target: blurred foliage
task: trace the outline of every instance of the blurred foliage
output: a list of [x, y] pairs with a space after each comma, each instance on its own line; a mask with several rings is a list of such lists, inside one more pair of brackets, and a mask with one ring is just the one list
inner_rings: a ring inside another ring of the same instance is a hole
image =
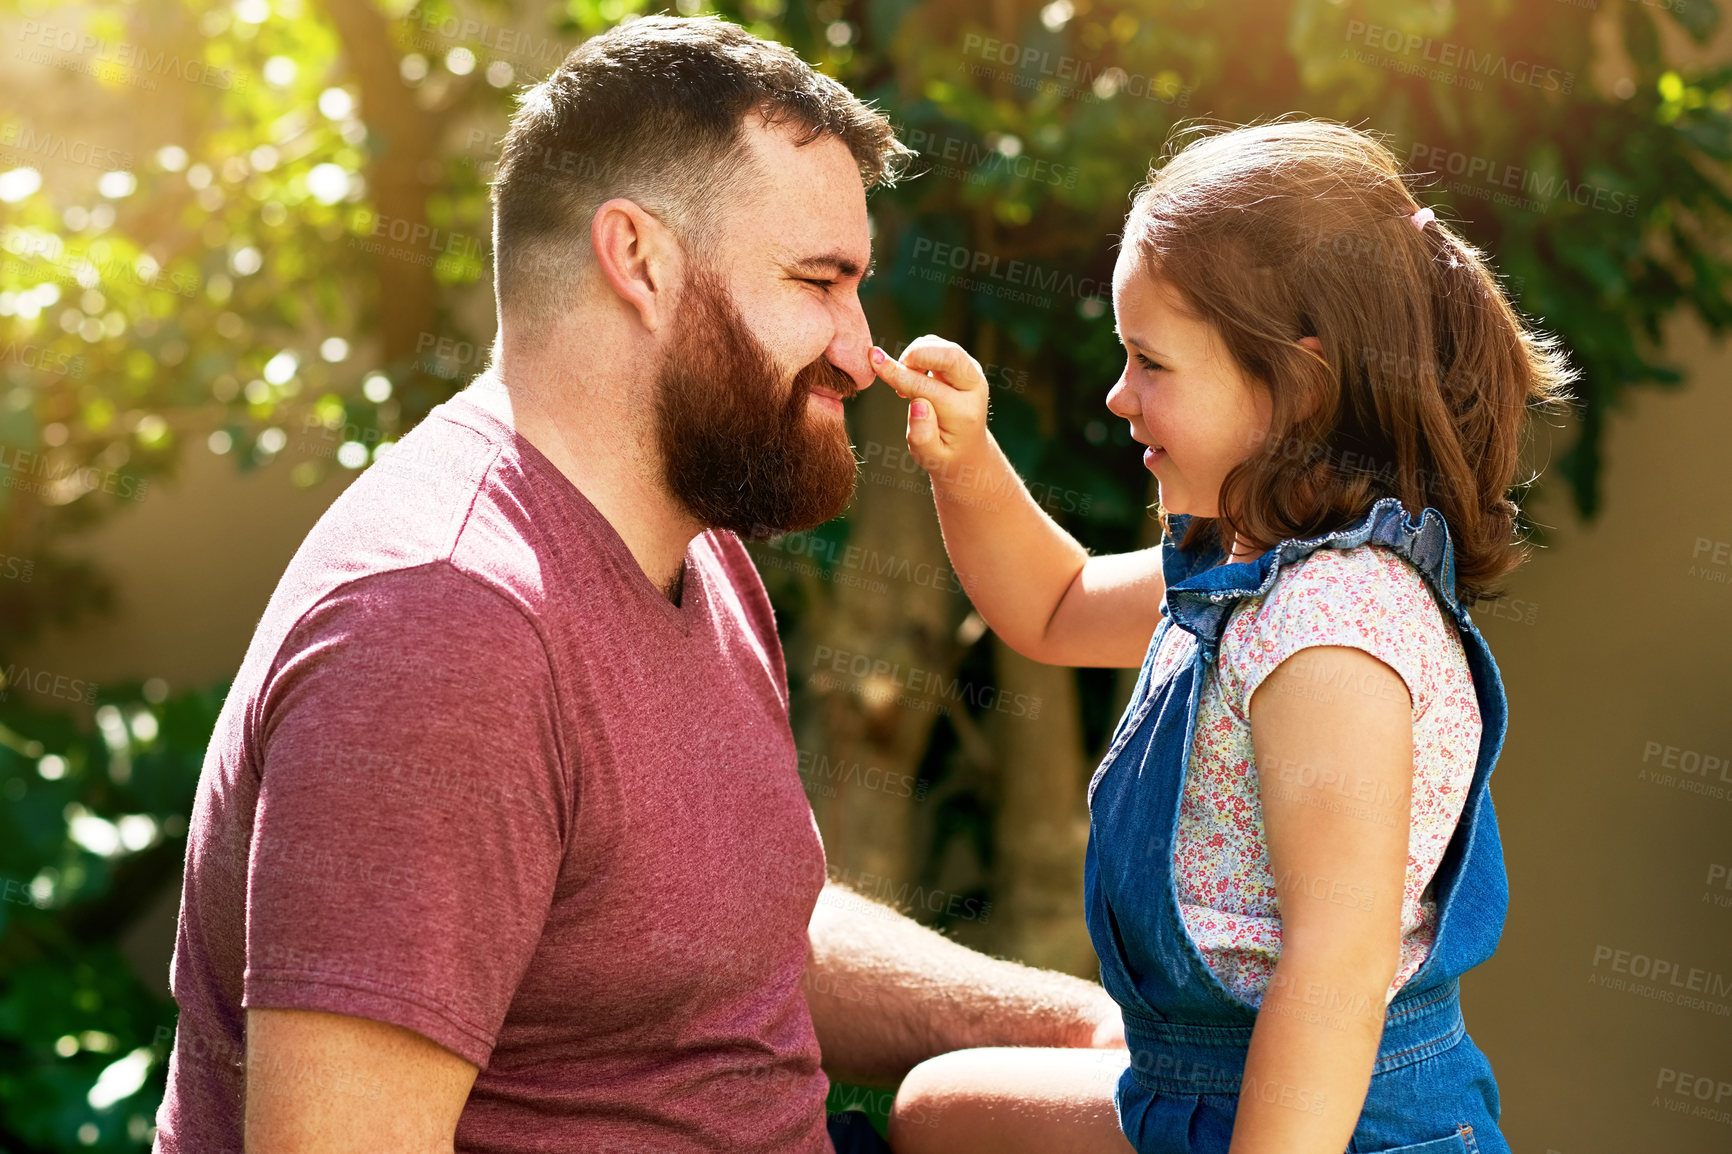
[[[491, 334], [486, 176], [515, 92], [555, 64], [565, 46], [649, 6], [634, 0], [525, 5], [146, 0], [69, 9], [23, 2], [9, 23], [23, 59], [47, 68], [73, 117], [35, 92], [11, 92], [1, 133], [0, 434], [11, 484], [0, 490], [0, 545], [64, 579], [0, 584], [0, 619], [16, 634], [101, 602], [101, 578], [58, 556], [64, 534], [147, 495], [185, 451], [226, 453], [244, 470], [282, 460], [293, 484], [313, 485], [330, 470], [358, 469], [479, 367]], [[963, 285], [930, 278], [933, 244], [1030, 262], [1075, 284], [1106, 282], [1127, 196], [1176, 121], [1193, 115], [1245, 121], [1296, 107], [1384, 132], [1404, 158], [1417, 144], [1620, 195], [1629, 215], [1561, 199], [1497, 203], [1447, 178], [1433, 200], [1496, 258], [1523, 309], [1564, 334], [1585, 372], [1578, 438], [1557, 465], [1584, 516], [1597, 510], [1604, 419], [1630, 385], [1680, 383], [1654, 351], [1664, 316], [1687, 307], [1718, 332], [1732, 320], [1723, 250], [1732, 146], [1732, 67], [1686, 77], [1661, 59], [1661, 22], [1702, 43], [1720, 23], [1714, 0], [1674, 8], [1607, 1], [1629, 73], [1612, 96], [1595, 89], [1592, 21], [1608, 16], [1568, 4], [1289, 1], [1248, 22], [1242, 4], [1068, 0], [978, 10], [946, 3], [757, 0], [721, 11], [783, 41], [886, 108], [931, 161], [931, 171], [873, 199], [882, 272], [869, 284], [877, 320], [906, 337], [930, 328], [975, 338], [1027, 390], [1000, 389], [999, 436], [1024, 474], [1095, 496], [1088, 520], [1127, 530], [1139, 520], [1145, 482], [1134, 455], [1096, 451], [1118, 441], [1100, 406], [1120, 360], [1098, 288], [1045, 302], [1005, 299], [986, 276]], [[1473, 86], [1400, 70], [1428, 56], [1365, 50], [1366, 28], [1457, 47], [1564, 78], [1555, 88], [1490, 77]], [[392, 290], [426, 281], [425, 307]]]
[[[12, 1152], [146, 1149], [164, 1083], [176, 1009], [167, 994], [166, 970], [144, 982], [120, 944], [140, 912], [176, 878], [185, 853], [187, 821], [200, 766], [226, 686], [170, 696], [160, 681], [97, 693], [93, 725], [79, 726], [63, 711], [30, 703], [15, 685], [0, 698], [0, 1006], [0, 1142]], [[27, 671], [8, 670], [16, 681]]]
[[[101, 0], [76, 8], [15, 0], [0, 10], [9, 44], [0, 156], [0, 659], [45, 627], [104, 605], [105, 578], [64, 550], [72, 534], [149, 496], [189, 453], [215, 452], [305, 486], [364, 465], [479, 368], [492, 333], [486, 179], [516, 91], [551, 70], [568, 46], [650, 6], [638, 0], [450, 4], [441, 0]], [[1584, 372], [1575, 440], [1555, 466], [1584, 517], [1597, 511], [1604, 424], [1629, 387], [1682, 383], [1657, 353], [1662, 319], [1684, 309], [1718, 333], [1732, 320], [1725, 250], [1732, 137], [1732, 68], [1683, 71], [1663, 58], [1664, 35], [1706, 44], [1720, 25], [1714, 0], [1683, 5], [1305, 0], [1249, 5], [1186, 0], [1059, 0], [978, 7], [959, 2], [765, 0], [717, 5], [679, 0], [682, 14], [718, 11], [786, 44], [886, 109], [927, 160], [924, 174], [872, 197], [879, 271], [866, 290], [880, 344], [934, 330], [964, 342], [990, 368], [995, 433], [1026, 478], [1083, 499], [1053, 513], [1097, 552], [1135, 546], [1148, 476], [1101, 402], [1121, 364], [1104, 297], [1128, 195], [1177, 122], [1194, 116], [1245, 122], [1296, 108], [1382, 132], [1402, 158], [1459, 155], [1618, 195], [1628, 214], [1571, 200], [1490, 199], [1443, 171], [1427, 199], [1495, 257], [1521, 309], [1564, 336]], [[8, 699], [0, 763], [8, 901], [0, 904], [0, 1141], [31, 1151], [142, 1146], [134, 1117], [153, 1113], [170, 1006], [140, 985], [113, 945], [119, 928], [178, 859], [192, 785], [221, 690], [147, 703], [140, 690], [103, 700], [95, 726]], [[1539, 86], [1419, 65], [1447, 44], [1568, 81]], [[1069, 285], [1047, 300], [1014, 298], [990, 270], [1018, 259]], [[115, 1064], [144, 1049], [151, 1059], [142, 1084], [104, 1111], [88, 1102]], [[939, 244], [960, 246], [980, 276], [955, 279], [931, 259]], [[145, 849], [95, 852], [89, 840], [143, 829], [157, 830]], [[1367, 48], [1374, 27], [1422, 49]]]

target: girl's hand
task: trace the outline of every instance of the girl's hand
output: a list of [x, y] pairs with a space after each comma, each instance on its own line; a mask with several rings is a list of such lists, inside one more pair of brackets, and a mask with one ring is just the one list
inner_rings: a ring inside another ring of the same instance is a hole
[[875, 345], [869, 354], [875, 373], [903, 398], [914, 398], [908, 418], [907, 443], [919, 464], [936, 480], [956, 475], [957, 466], [981, 460], [987, 444], [988, 385], [981, 367], [960, 345], [929, 334], [916, 339], [904, 350], [900, 362]]

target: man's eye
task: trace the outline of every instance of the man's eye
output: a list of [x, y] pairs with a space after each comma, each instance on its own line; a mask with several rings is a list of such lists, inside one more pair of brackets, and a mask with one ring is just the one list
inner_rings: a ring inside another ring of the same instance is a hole
[[800, 278], [806, 283], [816, 285], [827, 288], [833, 286], [835, 282], [833, 280], [813, 278]]

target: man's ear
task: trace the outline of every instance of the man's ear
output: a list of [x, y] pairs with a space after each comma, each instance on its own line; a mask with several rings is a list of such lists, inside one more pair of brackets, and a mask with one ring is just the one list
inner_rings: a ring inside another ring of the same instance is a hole
[[655, 333], [668, 317], [673, 287], [678, 273], [679, 249], [674, 237], [665, 224], [628, 198], [615, 198], [603, 203], [594, 214], [591, 230], [592, 248], [600, 271], [614, 293], [638, 313], [646, 329]]

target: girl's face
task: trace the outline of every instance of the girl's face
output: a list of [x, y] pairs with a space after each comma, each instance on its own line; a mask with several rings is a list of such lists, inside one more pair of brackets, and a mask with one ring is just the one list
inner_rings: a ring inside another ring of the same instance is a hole
[[1117, 334], [1127, 350], [1126, 369], [1107, 395], [1108, 410], [1128, 420], [1133, 438], [1153, 447], [1144, 453], [1144, 462], [1157, 479], [1161, 504], [1169, 513], [1216, 517], [1223, 477], [1261, 444], [1269, 425], [1272, 404], [1267, 392], [1240, 372], [1215, 327], [1180, 313], [1170, 290], [1145, 273], [1132, 245], [1120, 251], [1113, 278], [1113, 299]]

